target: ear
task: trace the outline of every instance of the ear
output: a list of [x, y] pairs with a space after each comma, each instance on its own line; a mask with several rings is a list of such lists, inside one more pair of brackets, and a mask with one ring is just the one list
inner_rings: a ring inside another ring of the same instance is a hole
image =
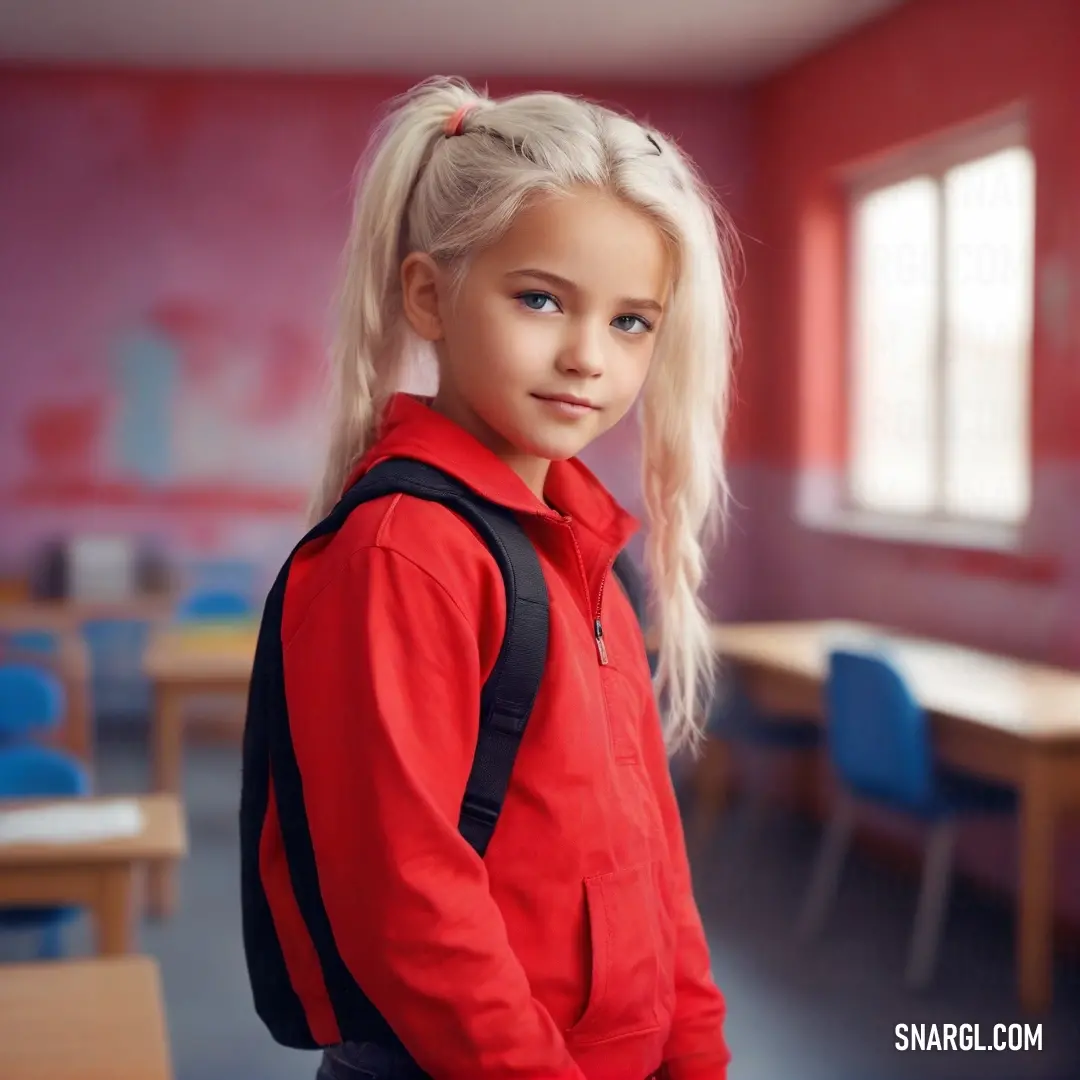
[[443, 326], [440, 308], [440, 300], [443, 282], [443, 271], [429, 255], [419, 252], [413, 252], [406, 256], [401, 265], [400, 276], [402, 291], [403, 312], [411, 327], [422, 340], [433, 342], [441, 341], [443, 335]]

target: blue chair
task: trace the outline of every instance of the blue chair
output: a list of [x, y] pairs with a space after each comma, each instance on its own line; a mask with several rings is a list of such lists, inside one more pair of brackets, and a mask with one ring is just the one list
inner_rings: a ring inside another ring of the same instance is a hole
[[852, 838], [858, 803], [882, 807], [914, 819], [929, 827], [915, 924], [909, 948], [906, 976], [910, 988], [924, 988], [932, 978], [946, 913], [950, 876], [958, 823], [966, 817], [1014, 813], [1017, 801], [1013, 790], [940, 767], [934, 760], [928, 720], [901, 674], [884, 655], [872, 652], [837, 650], [831, 653], [826, 691], [829, 754], [839, 787], [834, 813], [825, 834], [799, 924], [803, 938], [819, 934], [838, 891], [843, 865]]
[[150, 621], [143, 619], [110, 618], [89, 619], [83, 623], [82, 632], [91, 660], [91, 688], [95, 719], [127, 717], [131, 718], [146, 717], [152, 708], [152, 687], [143, 670], [143, 658], [151, 630]]
[[[90, 784], [86, 770], [79, 761], [64, 753], [45, 747], [30, 744], [0, 751], [0, 807], [4, 800], [43, 797], [60, 797], [83, 796], [89, 794]], [[20, 907], [0, 908], [0, 929], [15, 930], [37, 930], [41, 935], [37, 954], [39, 959], [58, 959], [63, 953], [62, 928], [80, 913], [80, 909], [69, 907]]]
[[59, 725], [64, 713], [66, 702], [64, 688], [58, 677], [50, 671], [27, 663], [9, 662], [0, 664], [0, 745], [20, 740], [53, 730]]
[[[723, 809], [730, 789], [732, 750], [739, 749], [758, 755], [783, 755], [797, 757], [817, 754], [822, 742], [823, 726], [810, 717], [768, 715], [762, 712], [750, 698], [736, 670], [724, 672], [706, 727], [706, 741], [694, 775], [694, 811], [689, 830], [697, 847], [703, 846], [708, 840], [713, 826]], [[752, 823], [762, 823], [766, 809], [765, 797], [759, 789], [752, 786], [747, 791], [747, 807]]]
[[230, 591], [246, 595], [254, 595], [259, 585], [260, 568], [256, 562], [241, 558], [219, 557], [221, 558], [198, 559], [190, 561], [180, 569], [185, 592]]
[[58, 652], [60, 643], [59, 637], [54, 631], [28, 628], [0, 632], [0, 651], [21, 654], [36, 654], [52, 656]]
[[256, 612], [249, 596], [232, 590], [221, 589], [219, 590], [201, 590], [190, 593], [181, 603], [177, 612], [178, 619], [182, 621], [225, 621], [253, 618]]

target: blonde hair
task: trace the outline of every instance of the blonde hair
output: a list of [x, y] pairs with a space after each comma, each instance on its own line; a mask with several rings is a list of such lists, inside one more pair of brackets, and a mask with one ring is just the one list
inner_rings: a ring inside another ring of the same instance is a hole
[[720, 521], [727, 494], [721, 451], [726, 412], [734, 322], [727, 269], [733, 233], [724, 214], [677, 147], [657, 132], [598, 104], [554, 93], [534, 93], [494, 101], [458, 79], [435, 78], [420, 84], [394, 102], [363, 158], [339, 301], [338, 334], [334, 351], [335, 411], [325, 472], [311, 510], [313, 518], [322, 518], [339, 498], [351, 470], [376, 439], [384, 406], [402, 382], [411, 338], [402, 310], [399, 273], [404, 255], [423, 250], [463, 277], [470, 254], [498, 240], [528, 199], [584, 185], [605, 189], [650, 217], [675, 250], [677, 267], [672, 295], [658, 337], [652, 365], [637, 406], [642, 437], [643, 489], [647, 529], [646, 560], [659, 646], [657, 689], [665, 706], [669, 750], [698, 744], [716, 675], [709, 620], [699, 595], [706, 570], [706, 546]]

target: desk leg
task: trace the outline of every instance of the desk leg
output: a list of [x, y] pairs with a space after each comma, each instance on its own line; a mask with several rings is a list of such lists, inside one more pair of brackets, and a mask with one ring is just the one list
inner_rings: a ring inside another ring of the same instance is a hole
[[68, 715], [65, 719], [65, 749], [84, 762], [89, 770], [93, 770], [94, 752], [93, 723], [90, 690], [87, 677], [69, 679], [66, 687], [68, 698]]
[[123, 955], [135, 951], [135, 885], [133, 864], [110, 866], [102, 872], [94, 909], [98, 953], [103, 956]]
[[1019, 867], [1020, 873], [1017, 947], [1018, 987], [1021, 1005], [1026, 1010], [1035, 1012], [1049, 1008], [1052, 1000], [1052, 943], [1054, 828], [1054, 777], [1051, 758], [1037, 746], [1028, 751], [1021, 794]]
[[[156, 688], [156, 706], [153, 721], [153, 791], [177, 794], [181, 794], [183, 742], [183, 699], [173, 686], [159, 684]], [[148, 892], [150, 912], [155, 918], [164, 918], [172, 915], [176, 905], [175, 865], [170, 862], [156, 862], [149, 867]]]

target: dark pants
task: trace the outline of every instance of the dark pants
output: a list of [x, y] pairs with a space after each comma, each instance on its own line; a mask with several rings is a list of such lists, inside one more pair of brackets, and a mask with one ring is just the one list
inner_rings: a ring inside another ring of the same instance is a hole
[[407, 1056], [400, 1051], [392, 1050], [370, 1043], [344, 1043], [325, 1050], [315, 1080], [429, 1080], [426, 1074]]
[[[325, 1051], [315, 1080], [430, 1080], [409, 1058], [369, 1043], [346, 1043]], [[657, 1071], [645, 1080], [661, 1080], [662, 1071]]]

